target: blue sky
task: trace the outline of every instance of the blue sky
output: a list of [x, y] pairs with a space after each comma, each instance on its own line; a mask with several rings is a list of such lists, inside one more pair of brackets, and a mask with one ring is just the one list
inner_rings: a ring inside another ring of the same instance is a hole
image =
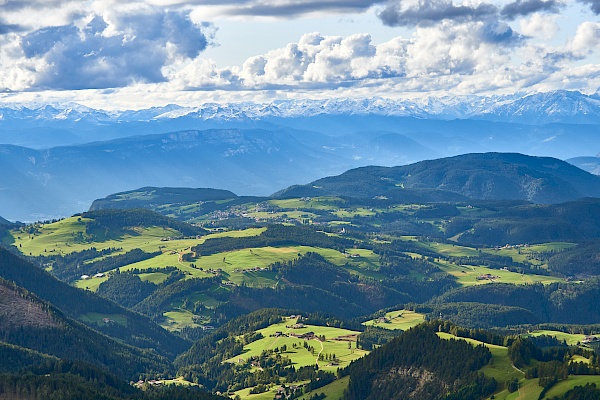
[[594, 93], [600, 85], [600, 0], [383, 0], [150, 0], [144, 1], [0, 0], [0, 99], [5, 103], [75, 101], [89, 106], [108, 109], [141, 108], [167, 104], [198, 105], [205, 102], [265, 101], [293, 98], [372, 97], [406, 98], [453, 95], [486, 95], [566, 89]]

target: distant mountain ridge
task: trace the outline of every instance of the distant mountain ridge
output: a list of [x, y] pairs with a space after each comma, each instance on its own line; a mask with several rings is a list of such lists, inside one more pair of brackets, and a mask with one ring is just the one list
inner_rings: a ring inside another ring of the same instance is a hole
[[569, 163], [578, 167], [595, 175], [600, 175], [600, 157], [596, 156], [594, 157], [580, 157], [572, 158], [565, 161], [569, 162]]
[[473, 199], [490, 200], [524, 200], [536, 203], [558, 203], [584, 197], [600, 197], [600, 178], [563, 161], [547, 157], [533, 157], [520, 154], [500, 153], [485, 153], [483, 154], [469, 154], [436, 160], [424, 161], [405, 166], [393, 167], [363, 167], [348, 171], [338, 176], [323, 178], [306, 185], [294, 186], [277, 193], [275, 197], [288, 197], [333, 195], [355, 197], [391, 197], [396, 198], [408, 190], [431, 191], [443, 191]]

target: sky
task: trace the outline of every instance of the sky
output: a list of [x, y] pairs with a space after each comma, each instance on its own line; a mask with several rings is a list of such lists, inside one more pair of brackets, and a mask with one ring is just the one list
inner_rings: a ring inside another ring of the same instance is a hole
[[210, 102], [267, 102], [280, 99], [367, 98], [415, 98], [431, 96], [472, 95], [542, 92], [563, 89], [595, 94], [600, 86], [600, 0], [336, 0], [152, 0], [140, 1], [92, 0], [0, 0], [0, 103], [36, 102], [40, 103], [73, 102], [101, 109], [135, 109], [174, 104], [192, 106]]

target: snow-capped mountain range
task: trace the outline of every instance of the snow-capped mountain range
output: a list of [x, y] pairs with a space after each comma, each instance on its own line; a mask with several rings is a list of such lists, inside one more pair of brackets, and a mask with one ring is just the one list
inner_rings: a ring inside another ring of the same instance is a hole
[[569, 123], [600, 123], [600, 94], [587, 95], [572, 91], [555, 91], [546, 93], [528, 94], [516, 93], [511, 95], [497, 96], [473, 96], [428, 98], [415, 100], [396, 100], [381, 98], [359, 99], [295, 100], [279, 100], [268, 103], [231, 103], [227, 104], [207, 103], [194, 107], [185, 107], [172, 104], [140, 110], [108, 111], [90, 108], [75, 103], [53, 104], [6, 104], [0, 107], [0, 124], [5, 124], [11, 121], [83, 122], [94, 123], [145, 122], [186, 117], [196, 118], [200, 120], [218, 120], [227, 121], [258, 120], [268, 118], [287, 118], [310, 117], [321, 115], [368, 115], [438, 119], [450, 120], [455, 119], [481, 119], [500, 122], [509, 122], [527, 124], [542, 124], [562, 122]]

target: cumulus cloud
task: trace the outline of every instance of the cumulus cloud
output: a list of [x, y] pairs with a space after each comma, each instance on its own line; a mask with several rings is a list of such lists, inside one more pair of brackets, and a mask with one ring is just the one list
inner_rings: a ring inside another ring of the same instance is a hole
[[324, 36], [318, 33], [310, 33], [302, 36], [298, 43], [291, 43], [284, 47], [246, 60], [241, 68], [230, 68], [218, 69], [204, 60], [198, 59], [181, 69], [170, 71], [169, 78], [184, 88], [211, 88], [216, 86], [243, 89], [271, 89], [296, 87], [331, 88], [357, 84], [366, 79], [376, 79], [403, 76], [407, 41], [397, 38], [377, 46], [373, 44], [369, 34], [352, 35], [345, 38], [334, 36]]
[[519, 38], [508, 25], [491, 21], [478, 21], [460, 24], [447, 21], [438, 25], [418, 28], [411, 39], [397, 37], [387, 42], [375, 45], [369, 34], [357, 34], [346, 37], [326, 36], [316, 33], [304, 34], [297, 43], [291, 43], [284, 47], [247, 59], [241, 68], [228, 68], [218, 69], [215, 65], [199, 58], [180, 68], [170, 70], [166, 75], [182, 89], [212, 89], [217, 87], [232, 90], [265, 90], [289, 88], [309, 88], [332, 89], [343, 87], [362, 87], [375, 84], [382, 85], [385, 80], [401, 79], [405, 81], [440, 76], [455, 76], [458, 82], [460, 77], [497, 69], [510, 61], [506, 48]]
[[566, 47], [566, 50], [572, 54], [575, 58], [583, 58], [600, 49], [600, 23], [587, 21], [579, 25], [575, 35], [569, 42]]
[[99, 15], [94, 15], [86, 21], [63, 26], [44, 28], [35, 31], [21, 37], [21, 46], [24, 56], [28, 59], [37, 59], [43, 61], [44, 67], [36, 71], [35, 86], [40, 88], [73, 89], [120, 87], [136, 82], [161, 82], [166, 80], [161, 71], [164, 65], [180, 58], [194, 58], [207, 47], [208, 39], [201, 26], [194, 24], [185, 12], [161, 11], [148, 9], [143, 12], [113, 14], [110, 18]]
[[530, 37], [535, 37], [546, 40], [552, 38], [559, 31], [559, 27], [556, 21], [557, 20], [556, 16], [543, 15], [535, 12], [530, 18], [521, 20], [520, 25], [520, 32], [524, 35]]

